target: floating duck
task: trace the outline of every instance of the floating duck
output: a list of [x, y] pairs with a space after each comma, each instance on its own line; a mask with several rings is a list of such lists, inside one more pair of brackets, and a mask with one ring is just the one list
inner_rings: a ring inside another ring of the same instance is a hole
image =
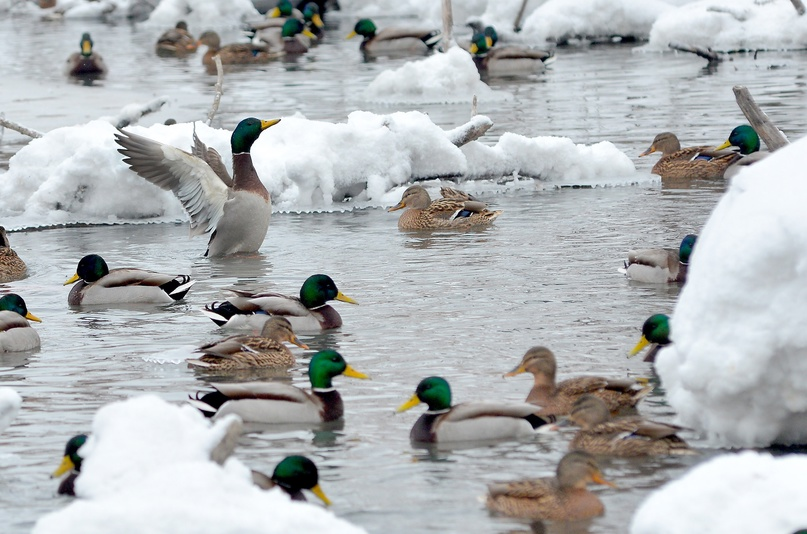
[[212, 233], [204, 256], [221, 256], [244, 252], [256, 252], [262, 244], [267, 233], [271, 211], [270, 194], [258, 176], [253, 165], [250, 150], [253, 144], [264, 130], [278, 123], [280, 119], [266, 121], [248, 117], [240, 122], [231, 135], [231, 146], [233, 161], [233, 177], [229, 176], [218, 153], [204, 145], [195, 134], [193, 154], [139, 135], [119, 130], [115, 137], [121, 148], [117, 150], [125, 156], [124, 161], [135, 172], [150, 182], [175, 194], [182, 204], [191, 219], [191, 236]]
[[534, 434], [534, 428], [547, 424], [548, 420], [535, 415], [536, 406], [524, 403], [484, 402], [471, 402], [452, 405], [451, 391], [448, 383], [444, 378], [434, 376], [422, 379], [411, 398], [396, 409], [397, 414], [407, 410], [423, 402], [427, 404], [428, 410], [418, 418], [410, 432], [410, 440], [415, 443], [437, 443], [441, 444], [476, 441], [516, 439]]
[[402, 230], [421, 230], [452, 229], [465, 230], [476, 227], [486, 226], [493, 222], [502, 212], [498, 210], [494, 211], [488, 210], [486, 204], [475, 199], [466, 193], [447, 187], [442, 187], [440, 191], [442, 198], [432, 201], [427, 191], [422, 186], [412, 185], [405, 190], [399, 203], [389, 209], [390, 212], [408, 208], [399, 219], [398, 228]]
[[263, 64], [268, 63], [279, 58], [283, 55], [263, 44], [245, 43], [233, 43], [222, 46], [220, 38], [216, 32], [210, 30], [203, 32], [196, 45], [204, 45], [208, 48], [202, 58], [202, 62], [209, 72], [216, 73], [214, 56], [218, 55], [223, 65], [240, 65]]
[[525, 401], [540, 406], [537, 414], [541, 416], [558, 416], [568, 414], [577, 398], [586, 393], [590, 393], [603, 399], [611, 411], [616, 412], [634, 407], [650, 391], [650, 387], [641, 387], [636, 381], [627, 379], [615, 379], [593, 376], [575, 377], [556, 383], [556, 359], [551, 350], [541, 345], [529, 349], [515, 368], [503, 376], [509, 377], [528, 372], [534, 375], [534, 384]]
[[80, 52], [74, 52], [68, 58], [66, 64], [66, 73], [71, 76], [104, 75], [109, 71], [101, 55], [93, 51], [93, 42], [89, 33], [83, 33], [80, 43]]
[[317, 353], [310, 360], [308, 374], [312, 389], [310, 393], [297, 387], [277, 382], [218, 383], [210, 385], [217, 391], [204, 394], [197, 393], [195, 398], [191, 398], [191, 403], [206, 415], [218, 417], [232, 413], [237, 414], [245, 423], [286, 424], [314, 424], [338, 421], [343, 418], [344, 410], [342, 398], [331, 382], [334, 377], [341, 375], [362, 379], [369, 377], [357, 371], [345, 362], [344, 358], [335, 350], [325, 350]]
[[358, 35], [364, 37], [359, 49], [368, 55], [403, 53], [414, 54], [419, 53], [424, 54], [430, 51], [441, 40], [441, 33], [436, 30], [426, 30], [413, 28], [393, 27], [377, 31], [377, 27], [371, 19], [361, 19], [355, 24], [354, 29], [347, 37], [348, 40]]
[[25, 263], [11, 247], [5, 228], [0, 225], [0, 283], [4, 283], [19, 280], [25, 277], [27, 272], [27, 267]]
[[208, 370], [223, 371], [241, 369], [290, 367], [296, 364], [296, 360], [293, 354], [282, 342], [288, 342], [304, 349], [310, 348], [301, 342], [294, 333], [288, 320], [280, 316], [272, 316], [267, 319], [259, 336], [233, 336], [202, 346], [197, 350], [205, 355], [197, 359], [188, 359], [187, 363], [191, 366]]
[[671, 343], [669, 337], [670, 333], [669, 318], [666, 314], [656, 314], [651, 316], [643, 323], [642, 330], [642, 336], [640, 340], [630, 352], [629, 357], [634, 356], [643, 350], [646, 346], [651, 346], [644, 358], [645, 362], [654, 362], [659, 351], [665, 346]]
[[253, 484], [264, 489], [278, 487], [290, 496], [293, 501], [308, 501], [301, 490], [309, 490], [327, 505], [332, 504], [319, 485], [318, 470], [314, 462], [305, 456], [293, 455], [285, 458], [276, 466], [271, 477], [268, 477], [262, 473], [256, 471], [252, 471]]
[[686, 280], [690, 257], [697, 239], [696, 235], [691, 234], [684, 237], [678, 249], [663, 248], [630, 250], [628, 253], [628, 257], [623, 266], [623, 271], [629, 279], [640, 282], [664, 284], [669, 283], [679, 283], [683, 284]]
[[73, 306], [107, 304], [166, 304], [181, 300], [195, 282], [191, 280], [189, 275], [171, 275], [135, 268], [119, 268], [110, 270], [102, 256], [91, 254], [80, 259], [76, 272], [64, 285], [76, 284], [71, 290], [68, 296], [68, 304]]
[[613, 418], [604, 402], [599, 398], [592, 395], [582, 395], [575, 403], [569, 415], [569, 421], [581, 427], [570, 443], [569, 450], [581, 450], [591, 454], [629, 457], [655, 455], [677, 455], [696, 454], [683, 439], [677, 435], [684, 427], [646, 420], [640, 416], [629, 416]]
[[71, 473], [61, 481], [57, 491], [58, 494], [63, 495], [75, 496], [75, 482], [80, 473], [83, 459], [79, 452], [82, 446], [85, 444], [88, 437], [82, 433], [71, 438], [67, 442], [61, 464], [51, 476], [52, 479], [61, 476], [69, 471]]
[[204, 307], [203, 313], [214, 321], [217, 325], [228, 328], [253, 327], [256, 323], [263, 324], [267, 314], [283, 316], [289, 321], [295, 331], [322, 331], [340, 327], [343, 323], [338, 311], [326, 303], [333, 300], [354, 304], [358, 303], [340, 291], [330, 276], [322, 274], [316, 274], [307, 278], [300, 289], [299, 298], [271, 292], [259, 293], [233, 289], [227, 290], [234, 294], [223, 303], [215, 302]]
[[308, 51], [313, 41], [317, 39], [316, 35], [309, 30], [303, 21], [295, 18], [288, 18], [281, 29], [281, 36], [283, 44], [283, 49], [286, 54], [302, 54]]
[[492, 26], [488, 26], [481, 32], [474, 34], [469, 49], [475, 64], [480, 72], [490, 75], [519, 75], [543, 72], [548, 65], [555, 61], [554, 53], [550, 51], [514, 46], [498, 47], [494, 46], [498, 40], [498, 34]]
[[533, 520], [573, 521], [586, 519], [602, 515], [604, 511], [604, 506], [598, 497], [586, 489], [587, 484], [598, 484], [617, 487], [604, 478], [594, 456], [581, 451], [575, 451], [567, 454], [561, 459], [557, 467], [556, 476], [536, 479], [529, 479], [489, 485], [486, 505], [490, 510], [503, 515]]
[[195, 52], [198, 46], [197, 42], [188, 31], [188, 27], [186, 21], [178, 21], [175, 27], [164, 32], [158, 39], [156, 46], [156, 53], [160, 56], [176, 56], [181, 57]]
[[721, 152], [718, 148], [709, 146], [697, 146], [681, 148], [678, 138], [671, 132], [664, 132], [657, 135], [648, 149], [640, 154], [639, 158], [655, 152], [661, 152], [662, 156], [653, 167], [651, 173], [659, 175], [663, 179], [708, 179], [723, 178], [726, 170], [743, 156], [731, 151], [725, 151]]
[[314, 2], [307, 2], [303, 7], [302, 11], [305, 23], [309, 30], [319, 39], [324, 35], [324, 23], [321, 17], [321, 11], [318, 5]]
[[42, 322], [39, 318], [29, 312], [23, 299], [19, 295], [11, 293], [0, 297], [0, 352], [15, 352], [35, 350], [40, 348], [41, 341], [37, 332], [28, 321]]

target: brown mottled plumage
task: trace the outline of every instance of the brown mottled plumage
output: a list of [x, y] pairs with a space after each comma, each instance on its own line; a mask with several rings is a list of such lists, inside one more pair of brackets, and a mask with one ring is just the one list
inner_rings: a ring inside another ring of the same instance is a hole
[[176, 56], [181, 57], [195, 52], [198, 46], [197, 42], [189, 32], [186, 21], [178, 21], [175, 27], [164, 32], [158, 39], [156, 46], [156, 54], [162, 56]]
[[639, 416], [620, 417], [612, 419], [607, 407], [601, 399], [591, 395], [585, 395], [576, 400], [568, 419], [581, 427], [570, 443], [569, 450], [580, 450], [593, 454], [605, 454], [630, 457], [652, 455], [673, 455], [696, 454], [683, 439], [676, 434], [684, 428], [674, 425], [646, 420]]
[[529, 479], [506, 483], [490, 484], [486, 505], [490, 510], [509, 516], [534, 520], [572, 521], [586, 519], [604, 514], [604, 506], [598, 497], [586, 489], [588, 483], [600, 484], [616, 487], [614, 484], [604, 479], [594, 457], [582, 451], [575, 451], [567, 454], [560, 460], [555, 477]]
[[27, 267], [25, 263], [10, 246], [6, 231], [4, 227], [0, 226], [0, 283], [2, 283], [19, 280], [26, 276]]
[[650, 387], [643, 387], [633, 380], [627, 379], [614, 379], [592, 376], [579, 377], [568, 379], [556, 384], [556, 360], [554, 355], [547, 347], [537, 346], [528, 350], [515, 368], [503, 376], [508, 377], [527, 372], [532, 373], [534, 377], [534, 385], [525, 401], [542, 407], [536, 414], [540, 416], [568, 414], [577, 398], [588, 393], [601, 398], [612, 412], [616, 412], [633, 407], [650, 391]]
[[488, 210], [486, 205], [461, 191], [446, 187], [441, 188], [442, 199], [432, 201], [428, 193], [422, 186], [412, 185], [404, 191], [401, 201], [388, 210], [393, 211], [408, 208], [400, 217], [398, 223], [398, 229], [405, 230], [456, 229], [463, 230], [492, 223], [502, 212]]
[[[725, 170], [743, 156], [734, 152], [716, 152], [715, 147], [707, 146], [695, 146], [682, 149], [676, 136], [670, 132], [664, 132], [657, 135], [648, 149], [638, 156], [642, 157], [655, 152], [661, 152], [662, 156], [656, 163], [651, 172], [658, 175], [663, 179], [708, 179], [723, 178]], [[693, 159], [700, 155], [711, 156], [712, 159]]]
[[270, 317], [263, 326], [260, 336], [250, 336], [246, 335], [232, 336], [200, 347], [197, 351], [204, 354], [200, 359], [187, 359], [188, 365], [215, 371], [252, 368], [291, 367], [297, 362], [292, 352], [283, 344], [284, 340], [307, 350], [308, 346], [300, 342], [294, 333], [288, 320], [282, 317]]
[[213, 57], [217, 55], [220, 57], [222, 64], [260, 64], [267, 63], [280, 57], [282, 54], [270, 51], [268, 47], [264, 46], [254, 45], [250, 43], [235, 43], [222, 46], [219, 35], [216, 32], [208, 30], [203, 33], [198, 40], [197, 45], [206, 45], [208, 49], [202, 58], [202, 62], [208, 69], [215, 73], [215, 63]]

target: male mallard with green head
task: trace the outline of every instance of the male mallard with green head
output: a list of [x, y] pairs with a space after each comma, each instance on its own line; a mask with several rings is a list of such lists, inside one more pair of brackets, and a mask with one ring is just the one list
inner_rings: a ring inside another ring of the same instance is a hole
[[606, 480], [603, 476], [595, 458], [590, 454], [580, 451], [575, 451], [566, 454], [558, 464], [555, 477], [522, 480], [511, 482], [490, 484], [486, 505], [491, 511], [508, 516], [533, 520], [576, 521], [598, 516], [604, 514], [604, 506], [598, 497], [585, 487], [589, 484], [598, 484], [616, 487], [616, 485]]
[[698, 236], [690, 234], [684, 237], [678, 249], [664, 248], [630, 250], [622, 270], [629, 279], [640, 282], [661, 284], [670, 283], [679, 283], [683, 284], [686, 280], [690, 258]]
[[436, 30], [426, 30], [414, 28], [392, 27], [379, 31], [372, 19], [361, 19], [355, 24], [354, 29], [346, 38], [350, 39], [358, 35], [364, 37], [359, 49], [364, 53], [370, 55], [404, 53], [412, 54], [429, 52], [441, 40], [441, 33]]
[[61, 481], [57, 491], [58, 494], [63, 495], [75, 496], [75, 482], [80, 473], [83, 459], [79, 451], [88, 438], [85, 434], [81, 434], [73, 437], [67, 442], [61, 464], [51, 476], [51, 478], [61, 477], [64, 473], [70, 472], [70, 474]]
[[435, 443], [446, 444], [461, 442], [516, 439], [534, 434], [534, 429], [545, 424], [549, 421], [535, 415], [536, 406], [524, 403], [486, 402], [469, 402], [452, 405], [451, 389], [445, 378], [433, 376], [422, 379], [411, 398], [395, 410], [399, 413], [425, 402], [429, 409], [419, 417], [410, 431], [410, 440], [415, 443]]
[[115, 137], [121, 148], [117, 150], [125, 156], [124, 161], [139, 175], [154, 184], [175, 194], [190, 217], [191, 236], [212, 233], [204, 256], [221, 256], [245, 252], [257, 252], [265, 239], [271, 214], [271, 199], [268, 191], [259, 178], [253, 164], [250, 149], [262, 132], [278, 123], [281, 119], [267, 120], [248, 118], [239, 122], [231, 137], [233, 176], [228, 175], [219, 155], [215, 150], [207, 148], [194, 133], [194, 145], [193, 154], [130, 132], [119, 130]]
[[306, 425], [338, 421], [343, 418], [344, 410], [342, 398], [331, 382], [333, 378], [340, 375], [363, 379], [369, 378], [364, 374], [359, 372], [349, 365], [339, 353], [333, 350], [326, 350], [316, 353], [310, 360], [308, 372], [311, 388], [311, 392], [289, 385], [277, 382], [220, 383], [211, 384], [215, 391], [203, 394], [197, 393], [195, 398], [191, 398], [191, 403], [208, 416], [218, 417], [234, 413], [247, 423], [284, 424], [302, 424]]
[[572, 378], [556, 383], [556, 371], [557, 367], [555, 355], [547, 347], [537, 346], [529, 349], [515, 368], [503, 376], [509, 377], [524, 373], [531, 373], [535, 382], [527, 397], [526, 402], [539, 406], [538, 416], [558, 416], [568, 414], [577, 398], [588, 393], [595, 395], [603, 399], [611, 411], [616, 412], [634, 407], [651, 389], [647, 387], [643, 387], [634, 380], [624, 379], [615, 379], [593, 376], [585, 376]]
[[239, 328], [263, 323], [267, 314], [282, 316], [288, 319], [295, 331], [320, 331], [341, 327], [342, 319], [338, 312], [327, 303], [333, 300], [354, 304], [358, 303], [340, 291], [331, 277], [323, 274], [316, 274], [307, 278], [300, 289], [299, 298], [272, 292], [256, 293], [242, 290], [228, 289], [234, 295], [227, 298], [227, 302], [215, 302], [204, 307], [203, 313], [220, 326], [230, 328]]
[[285, 458], [277, 464], [270, 478], [262, 473], [252, 470], [252, 478], [255, 485], [263, 489], [278, 487], [291, 497], [294, 501], [308, 501], [301, 490], [309, 490], [328, 506], [331, 502], [320, 487], [317, 466], [307, 457], [299, 455], [292, 455]]
[[69, 76], [103, 75], [107, 73], [108, 69], [101, 55], [93, 50], [93, 42], [89, 33], [83, 33], [80, 43], [80, 52], [74, 52], [68, 58], [66, 64], [66, 71]]
[[27, 268], [25, 263], [11, 247], [8, 238], [7, 233], [4, 227], [0, 225], [0, 283], [4, 283], [19, 280], [26, 276]]
[[11, 293], [0, 297], [0, 352], [16, 352], [34, 350], [38, 349], [41, 343], [40, 338], [35, 329], [31, 327], [29, 321], [42, 322], [39, 318], [28, 311], [25, 301], [19, 295]]
[[655, 362], [656, 357], [661, 348], [671, 343], [669, 337], [670, 333], [669, 316], [662, 314], [654, 314], [647, 319], [643, 324], [642, 329], [642, 335], [639, 341], [629, 353], [629, 357], [634, 356], [643, 350], [646, 346], [651, 346], [644, 358], [644, 362]]
[[629, 416], [613, 418], [603, 400], [592, 395], [582, 395], [575, 403], [568, 417], [571, 422], [581, 427], [570, 443], [569, 450], [581, 450], [591, 454], [629, 457], [655, 455], [677, 455], [696, 454], [683, 439], [676, 434], [684, 428], [674, 425], [646, 420], [640, 416]]
[[270, 316], [266, 321], [259, 336], [244, 335], [232, 336], [202, 346], [196, 351], [204, 354], [200, 358], [186, 360], [190, 366], [206, 370], [223, 371], [259, 368], [286, 368], [296, 365], [296, 360], [293, 354], [283, 342], [288, 342], [307, 350], [308, 346], [299, 341], [287, 319], [280, 316]]
[[493, 26], [488, 26], [481, 32], [475, 33], [472, 37], [469, 49], [475, 64], [480, 73], [485, 73], [489, 75], [519, 75], [543, 72], [548, 64], [554, 62], [555, 57], [552, 52], [536, 49], [513, 46], [498, 47], [494, 46], [498, 40], [498, 36]]
[[195, 281], [191, 280], [189, 275], [171, 275], [135, 268], [119, 268], [110, 270], [102, 256], [91, 254], [84, 257], [79, 261], [76, 272], [64, 285], [75, 284], [68, 296], [68, 304], [72, 306], [88, 305], [141, 304], [167, 304], [183, 299]]

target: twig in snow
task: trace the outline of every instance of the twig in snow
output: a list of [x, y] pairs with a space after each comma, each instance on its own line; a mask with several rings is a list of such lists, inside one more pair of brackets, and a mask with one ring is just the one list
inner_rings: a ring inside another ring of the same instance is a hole
[[450, 48], [453, 37], [452, 35], [453, 21], [453, 14], [451, 0], [442, 0], [442, 35], [440, 43], [440, 48], [444, 53]]
[[455, 146], [459, 147], [479, 138], [494, 124], [489, 117], [482, 115], [475, 115], [465, 124], [446, 132], [447, 137]]
[[223, 92], [222, 88], [223, 80], [223, 68], [221, 59], [217, 54], [213, 58], [215, 63], [217, 72], [217, 80], [214, 87], [215, 91], [215, 95], [211, 109], [208, 114], [207, 121], [207, 125], [210, 126], [215, 115], [218, 110]]
[[17, 132], [23, 135], [33, 138], [39, 138], [43, 136], [42, 133], [25, 127], [19, 124], [4, 118], [0, 118], [0, 127], [8, 128]]
[[144, 115], [158, 111], [168, 102], [167, 97], [159, 97], [145, 104], [133, 104], [123, 107], [118, 115], [108, 120], [118, 128], [122, 128], [131, 124], [137, 123], [140, 118]]

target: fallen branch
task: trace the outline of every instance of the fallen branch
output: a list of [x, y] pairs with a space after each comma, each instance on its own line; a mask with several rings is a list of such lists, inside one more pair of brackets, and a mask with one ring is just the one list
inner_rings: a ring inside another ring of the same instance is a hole
[[519, 33], [521, 30], [521, 22], [526, 9], [526, 6], [529, 0], [523, 0], [514, 22], [514, 32]]
[[722, 58], [710, 48], [705, 49], [700, 47], [682, 44], [680, 43], [672, 42], [668, 44], [671, 49], [695, 54], [709, 61], [709, 63], [716, 63], [722, 61]]
[[805, 7], [804, 3], [800, 0], [791, 0], [791, 2], [796, 10], [799, 16], [803, 16], [805, 13]]
[[455, 146], [460, 147], [482, 136], [493, 124], [492, 120], [488, 117], [483, 115], [474, 115], [469, 122], [446, 132], [447, 137]]
[[213, 58], [217, 72], [217, 80], [215, 86], [214, 85], [215, 93], [213, 103], [207, 117], [207, 125], [210, 126], [215, 115], [218, 110], [223, 92], [222, 88], [223, 82], [223, 67], [220, 56], [216, 54]]
[[759, 107], [754, 100], [749, 91], [745, 86], [734, 86], [733, 89], [737, 103], [741, 110], [748, 120], [750, 124], [765, 143], [770, 151], [774, 151], [790, 143], [787, 138], [772, 122], [769, 118]]
[[44, 135], [42, 133], [25, 127], [19, 124], [4, 118], [0, 118], [0, 127], [8, 128], [21, 134], [33, 138], [40, 138]]
[[138, 122], [141, 117], [147, 114], [159, 111], [168, 101], [168, 97], [159, 97], [145, 104], [130, 104], [121, 109], [117, 116], [107, 119], [118, 128], [122, 128]]

